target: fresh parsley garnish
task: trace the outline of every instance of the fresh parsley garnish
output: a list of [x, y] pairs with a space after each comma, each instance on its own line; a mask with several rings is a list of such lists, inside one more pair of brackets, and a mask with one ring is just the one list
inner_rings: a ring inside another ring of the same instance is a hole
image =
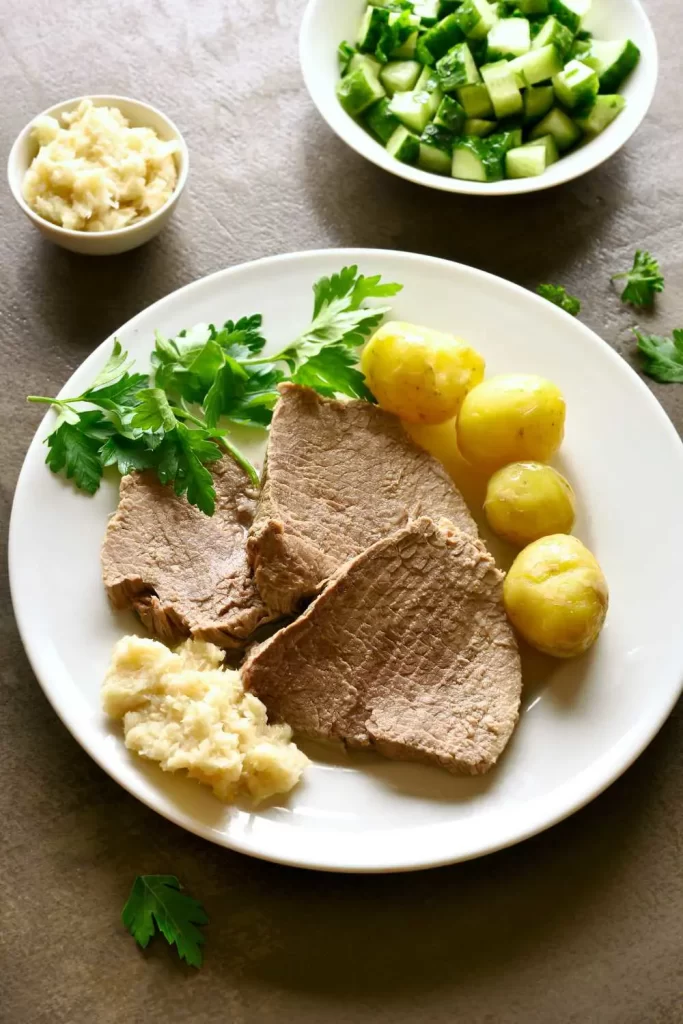
[[644, 250], [638, 250], [635, 254], [633, 266], [631, 270], [612, 275], [612, 280], [626, 279], [626, 285], [621, 295], [622, 302], [631, 304], [639, 308], [647, 308], [652, 306], [656, 293], [661, 293], [664, 289], [664, 279], [661, 273], [658, 261], [648, 252]]
[[653, 334], [648, 334], [634, 328], [643, 367], [643, 372], [655, 380], [662, 383], [683, 382], [683, 329], [675, 329], [670, 338]]
[[123, 924], [141, 947], [145, 948], [158, 929], [170, 945], [175, 944], [179, 956], [192, 966], [199, 968], [202, 964], [201, 946], [206, 939], [196, 926], [208, 924], [208, 918], [201, 904], [182, 891], [177, 877], [169, 875], [143, 875], [136, 878], [121, 916]]
[[561, 286], [550, 284], [540, 284], [536, 290], [539, 295], [562, 309], [573, 316], [577, 316], [581, 310], [581, 303], [579, 299], [569, 294], [565, 288]]
[[150, 374], [132, 373], [132, 362], [116, 340], [110, 357], [89, 388], [78, 396], [62, 399], [30, 395], [29, 401], [53, 405], [59, 414], [55, 428], [48, 438], [47, 465], [55, 472], [64, 472], [79, 488], [91, 494], [98, 489], [104, 469], [114, 465], [121, 474], [148, 469], [208, 515], [215, 511], [215, 491], [209, 466], [227, 451], [257, 485], [258, 472], [219, 426], [221, 421], [267, 429], [279, 396], [278, 385], [287, 380], [306, 385], [329, 397], [338, 394], [374, 401], [357, 366], [359, 348], [389, 310], [389, 306], [365, 306], [367, 300], [388, 298], [400, 291], [401, 285], [382, 282], [380, 276], [364, 277], [354, 265], [315, 282], [312, 321], [296, 339], [271, 357], [261, 355], [266, 343], [260, 314], [227, 321], [220, 327], [201, 323], [170, 338], [156, 333]]

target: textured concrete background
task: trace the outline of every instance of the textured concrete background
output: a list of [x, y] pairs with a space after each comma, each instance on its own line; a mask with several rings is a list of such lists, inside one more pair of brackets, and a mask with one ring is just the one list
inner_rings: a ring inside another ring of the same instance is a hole
[[[0, 1021], [4, 1024], [108, 1024], [122, 1021], [254, 1024], [331, 1022], [515, 1024], [679, 1024], [683, 1021], [681, 831], [683, 816], [682, 716], [679, 709], [635, 766], [603, 796], [571, 820], [516, 848], [473, 863], [413, 876], [372, 878], [327, 876], [276, 867], [225, 851], [186, 834], [137, 803], [91, 762], [61, 725], [33, 678], [14, 627], [3, 563], [0, 656]], [[27, 0], [15, 5], [0, 3], [0, 145], [3, 164], [12, 139], [33, 114], [65, 97], [90, 92], [127, 94], [156, 103], [172, 115], [186, 135], [193, 159], [188, 193], [170, 230], [145, 249], [122, 257], [90, 261], [48, 246], [14, 207], [5, 187], [0, 194], [0, 480], [4, 532], [19, 465], [39, 418], [22, 396], [56, 390], [96, 344], [143, 307], [196, 277], [261, 255], [321, 246], [364, 245], [421, 251], [470, 263], [526, 285], [549, 279], [564, 283], [584, 299], [584, 320], [631, 361], [633, 314], [621, 306], [608, 281], [608, 272], [627, 266], [637, 245], [651, 248], [662, 261], [669, 285], [649, 323], [664, 331], [683, 324], [683, 115], [680, 102], [682, 10], [678, 0], [649, 0], [663, 59], [659, 91], [650, 118], [625, 150], [592, 176], [532, 198], [479, 201], [422, 190], [365, 163], [328, 132], [303, 89], [297, 63], [297, 34], [304, 0], [119, 0]], [[119, 924], [119, 911], [136, 873], [175, 872], [210, 911], [205, 966], [199, 973], [184, 967], [161, 940], [141, 954]], [[683, 387], [655, 389], [679, 429], [683, 427]]]

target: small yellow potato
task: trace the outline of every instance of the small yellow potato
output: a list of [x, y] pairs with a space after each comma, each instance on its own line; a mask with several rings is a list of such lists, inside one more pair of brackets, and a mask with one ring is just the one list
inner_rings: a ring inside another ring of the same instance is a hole
[[555, 384], [536, 375], [512, 374], [493, 377], [472, 389], [464, 399], [457, 420], [458, 446], [465, 459], [475, 465], [487, 466], [491, 471], [513, 462], [528, 461], [548, 462], [559, 448], [564, 436], [566, 406], [562, 394]]
[[513, 544], [522, 547], [544, 536], [571, 532], [575, 519], [575, 496], [571, 486], [564, 476], [551, 467], [537, 462], [519, 462], [503, 467], [492, 476], [488, 484], [484, 507], [488, 522], [494, 533]]
[[597, 560], [577, 538], [562, 533], [539, 539], [520, 552], [506, 576], [504, 587], [504, 602], [509, 619], [524, 639], [541, 652], [560, 658], [569, 658], [584, 654], [596, 640], [604, 623], [609, 599], [607, 583]]
[[367, 343], [361, 358], [361, 367], [370, 389], [381, 407], [410, 423], [440, 424], [456, 415], [468, 391], [483, 380], [485, 369], [484, 359], [465, 342], [451, 335], [408, 323], [395, 321], [382, 325]]

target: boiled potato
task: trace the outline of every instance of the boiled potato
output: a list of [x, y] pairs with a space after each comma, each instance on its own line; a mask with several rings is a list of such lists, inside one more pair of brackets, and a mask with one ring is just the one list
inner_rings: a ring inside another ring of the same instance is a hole
[[608, 605], [608, 586], [597, 560], [577, 538], [562, 533], [539, 539], [520, 552], [506, 576], [504, 587], [504, 602], [509, 619], [525, 640], [541, 652], [560, 658], [570, 658], [584, 653], [595, 641], [604, 623]]
[[473, 464], [495, 469], [514, 462], [525, 461], [547, 462], [557, 451], [563, 439], [565, 419], [565, 402], [560, 390], [551, 382], [535, 375], [512, 374], [493, 377], [472, 389], [464, 399], [457, 420], [458, 446], [464, 457]]
[[572, 487], [565, 478], [552, 467], [536, 462], [520, 462], [503, 467], [492, 476], [488, 484], [484, 507], [488, 522], [495, 533], [511, 543], [522, 547], [544, 536], [571, 532], [575, 518], [575, 497]]
[[381, 407], [410, 423], [439, 424], [455, 416], [468, 391], [484, 379], [485, 363], [481, 356], [466, 343], [452, 335], [404, 322], [388, 322], [380, 327], [366, 345], [361, 358], [361, 367], [370, 389]]

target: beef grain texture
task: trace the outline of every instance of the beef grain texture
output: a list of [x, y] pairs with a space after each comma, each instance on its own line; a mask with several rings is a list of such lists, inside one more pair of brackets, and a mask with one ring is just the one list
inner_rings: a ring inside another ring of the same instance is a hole
[[103, 582], [116, 609], [132, 608], [151, 632], [169, 644], [189, 636], [227, 647], [242, 647], [256, 627], [271, 617], [256, 591], [246, 559], [246, 533], [253, 520], [257, 494], [241, 468], [228, 455], [211, 466], [217, 496], [215, 515], [209, 517], [174, 494], [172, 486], [162, 486], [153, 472], [135, 473], [122, 477], [118, 509], [109, 521], [102, 549]]
[[288, 615], [299, 609], [303, 600], [316, 594], [319, 584], [367, 547], [424, 514], [437, 521], [444, 516], [467, 533], [477, 537], [477, 529], [463, 499], [442, 465], [408, 437], [398, 418], [365, 401], [326, 400], [310, 389], [285, 383], [273, 418], [260, 500], [247, 545], [248, 556], [261, 597], [274, 612]]
[[502, 575], [482, 544], [448, 523], [421, 518], [380, 541], [341, 568], [303, 615], [252, 652], [242, 669], [245, 685], [266, 703], [270, 720], [289, 722], [295, 732], [311, 738], [341, 740], [353, 747], [373, 747], [389, 758], [436, 763], [454, 773], [479, 774], [490, 769], [506, 746], [518, 718], [521, 690], [521, 669], [517, 645], [502, 604]]

